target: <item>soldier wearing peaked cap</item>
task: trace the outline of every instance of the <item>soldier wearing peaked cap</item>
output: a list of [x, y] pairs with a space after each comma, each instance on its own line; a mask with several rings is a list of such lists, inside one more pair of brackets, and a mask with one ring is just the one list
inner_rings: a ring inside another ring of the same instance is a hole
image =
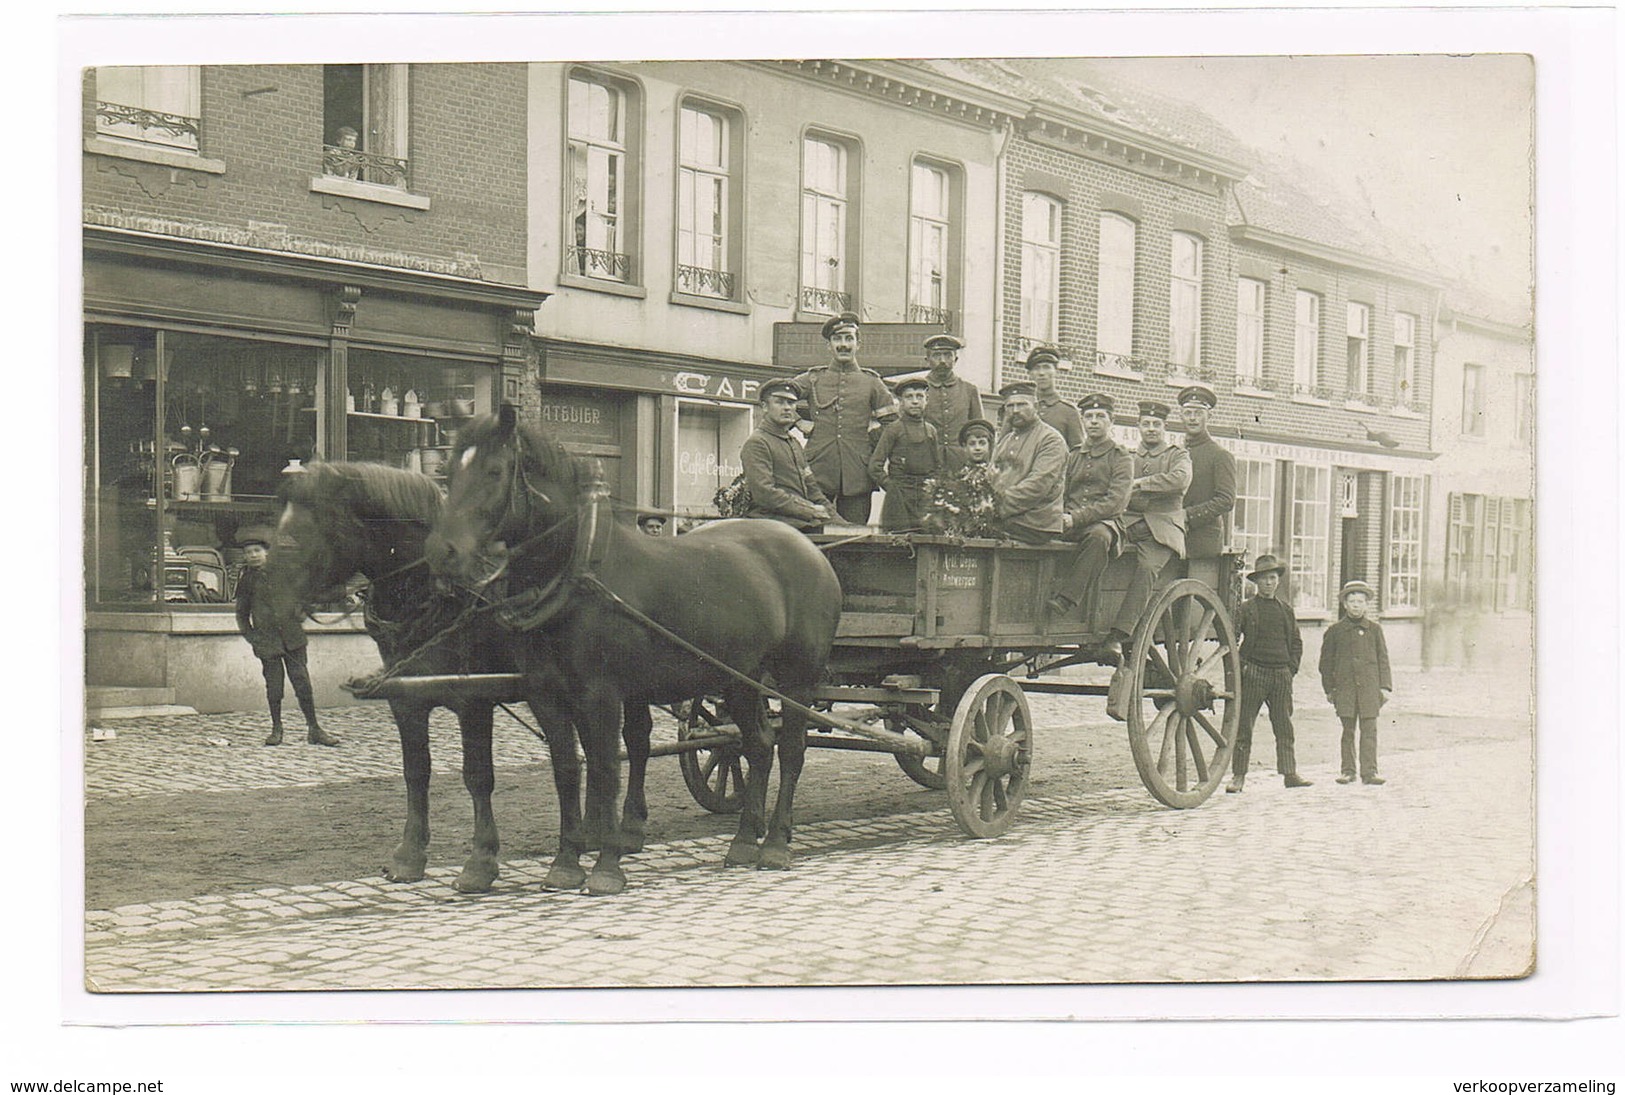
[[[1217, 405], [1217, 397], [1210, 388], [1198, 384], [1183, 388], [1178, 397], [1180, 413], [1185, 429], [1185, 447], [1190, 457], [1192, 476], [1184, 498], [1186, 558], [1193, 561], [1216, 560], [1229, 540], [1230, 515], [1235, 505], [1236, 480], [1234, 459], [1208, 432], [1209, 415]], [[1211, 562], [1199, 563], [1189, 574], [1215, 585], [1218, 579], [1217, 569]]]
[[1132, 452], [1133, 470], [1130, 496], [1121, 519], [1124, 552], [1134, 552], [1137, 566], [1111, 627], [1110, 638], [1118, 644], [1126, 643], [1148, 602], [1152, 588], [1160, 572], [1170, 559], [1184, 555], [1183, 497], [1192, 475], [1188, 453], [1165, 438], [1164, 427], [1170, 408], [1156, 400], [1146, 400], [1139, 403], [1140, 446]]
[[1056, 387], [1056, 370], [1061, 357], [1057, 350], [1040, 345], [1030, 352], [1024, 364], [1030, 378], [1036, 386], [1036, 405], [1041, 419], [1061, 433], [1070, 451], [1083, 443], [1083, 428], [1079, 413], [1073, 405], [1065, 400]]
[[[1119, 554], [1122, 540], [1122, 517], [1129, 498], [1134, 469], [1133, 460], [1112, 438], [1114, 404], [1109, 395], [1099, 393], [1086, 396], [1079, 401], [1085, 435], [1084, 443], [1068, 455], [1061, 538], [1079, 544], [1078, 552], [1064, 573], [1048, 606], [1049, 621], [1070, 617], [1112, 558]], [[1121, 645], [1108, 638], [1105, 649], [1111, 657], [1121, 657]]]
[[740, 455], [749, 501], [746, 516], [773, 518], [808, 532], [818, 528], [835, 516], [810, 467], [800, 441], [790, 432], [799, 417], [798, 404], [803, 397], [799, 385], [782, 377], [762, 384], [759, 394], [762, 413], [758, 426], [741, 448]]
[[941, 332], [924, 339], [924, 354], [930, 369], [926, 377], [928, 386], [924, 419], [934, 425], [945, 440], [956, 438], [961, 427], [970, 420], [984, 417], [980, 393], [974, 384], [958, 376], [955, 371], [958, 355], [964, 344], [958, 337]]
[[812, 368], [795, 378], [805, 395], [809, 422], [806, 456], [823, 494], [832, 499], [841, 519], [856, 524], [867, 523], [875, 484], [869, 475], [868, 464], [879, 426], [895, 418], [897, 413], [891, 391], [877, 373], [860, 366], [857, 359], [861, 323], [854, 313], [844, 312], [826, 321], [821, 329], [832, 353], [832, 364]]
[[1007, 383], [999, 391], [1004, 400], [1005, 426], [997, 438], [994, 455], [994, 499], [1002, 535], [1029, 543], [1047, 542], [1061, 531], [1061, 505], [1067, 450], [1062, 435], [1040, 419], [1035, 400], [1036, 386], [1030, 381]]

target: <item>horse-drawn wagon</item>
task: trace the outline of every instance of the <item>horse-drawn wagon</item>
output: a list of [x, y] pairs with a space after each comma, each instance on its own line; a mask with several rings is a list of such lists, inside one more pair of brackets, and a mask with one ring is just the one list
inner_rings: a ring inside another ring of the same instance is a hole
[[[1104, 698], [1110, 714], [1125, 723], [1134, 762], [1147, 789], [1164, 805], [1192, 808], [1210, 797], [1227, 770], [1239, 714], [1239, 653], [1231, 618], [1237, 584], [1234, 555], [1198, 563], [1196, 576], [1179, 576], [1188, 564], [1170, 563], [1174, 575], [1156, 588], [1109, 683], [1085, 667], [1116, 661], [1106, 650], [1107, 628], [1127, 587], [1133, 560], [1115, 561], [1076, 614], [1046, 619], [1046, 604], [1056, 570], [1070, 562], [1072, 547], [938, 536], [873, 534], [856, 537], [816, 536], [842, 582], [843, 611], [825, 682], [814, 693], [825, 719], [814, 719], [811, 747], [892, 752], [907, 775], [927, 787], [946, 790], [955, 821], [972, 837], [996, 836], [1009, 829], [1028, 788], [1034, 756], [1034, 730], [1027, 693]], [[744, 771], [724, 713], [709, 699], [680, 708], [679, 753], [687, 786], [701, 805], [718, 813], [736, 810]]]

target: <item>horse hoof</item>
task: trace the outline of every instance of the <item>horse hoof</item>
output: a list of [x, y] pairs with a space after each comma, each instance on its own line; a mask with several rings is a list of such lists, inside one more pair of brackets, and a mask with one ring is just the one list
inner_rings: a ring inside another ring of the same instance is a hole
[[542, 888], [547, 891], [572, 892], [580, 890], [586, 880], [586, 872], [578, 866], [573, 867], [554, 865], [542, 882]]
[[792, 859], [791, 850], [786, 846], [764, 846], [761, 851], [757, 868], [764, 870], [786, 870], [790, 868]]
[[489, 891], [499, 874], [499, 869], [495, 860], [477, 859], [466, 863], [454, 886], [461, 893], [481, 893]]
[[755, 843], [735, 840], [730, 846], [725, 859], [725, 866], [753, 866], [757, 864], [760, 856], [760, 851]]
[[643, 850], [645, 842], [645, 834], [641, 827], [629, 827], [622, 825], [621, 850], [623, 855], [637, 854]]
[[383, 873], [387, 881], [399, 883], [410, 883], [420, 881], [426, 876], [426, 857], [395, 855]]
[[592, 896], [608, 896], [622, 893], [626, 886], [626, 880], [624, 875], [619, 869], [611, 870], [596, 867], [587, 879], [586, 888], [587, 893]]

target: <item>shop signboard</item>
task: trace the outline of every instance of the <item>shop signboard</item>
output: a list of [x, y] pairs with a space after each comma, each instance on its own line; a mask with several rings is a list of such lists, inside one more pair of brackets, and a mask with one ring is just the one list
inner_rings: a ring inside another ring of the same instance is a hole
[[620, 444], [620, 425], [617, 401], [612, 398], [595, 392], [573, 391], [544, 391], [540, 411], [541, 423], [550, 435], [564, 442], [615, 447]]

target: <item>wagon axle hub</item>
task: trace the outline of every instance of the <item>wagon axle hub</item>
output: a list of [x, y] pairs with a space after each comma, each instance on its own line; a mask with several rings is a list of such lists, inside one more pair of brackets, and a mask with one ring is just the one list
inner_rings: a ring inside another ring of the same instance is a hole
[[1000, 778], [1013, 772], [1019, 748], [1016, 740], [1012, 737], [1001, 734], [992, 734], [986, 742], [982, 744], [982, 753], [984, 760], [984, 772], [991, 778]]
[[1212, 682], [1205, 678], [1194, 676], [1187, 676], [1180, 680], [1175, 689], [1175, 700], [1179, 713], [1186, 716], [1192, 715], [1199, 711], [1212, 709], [1214, 700], [1215, 690]]

